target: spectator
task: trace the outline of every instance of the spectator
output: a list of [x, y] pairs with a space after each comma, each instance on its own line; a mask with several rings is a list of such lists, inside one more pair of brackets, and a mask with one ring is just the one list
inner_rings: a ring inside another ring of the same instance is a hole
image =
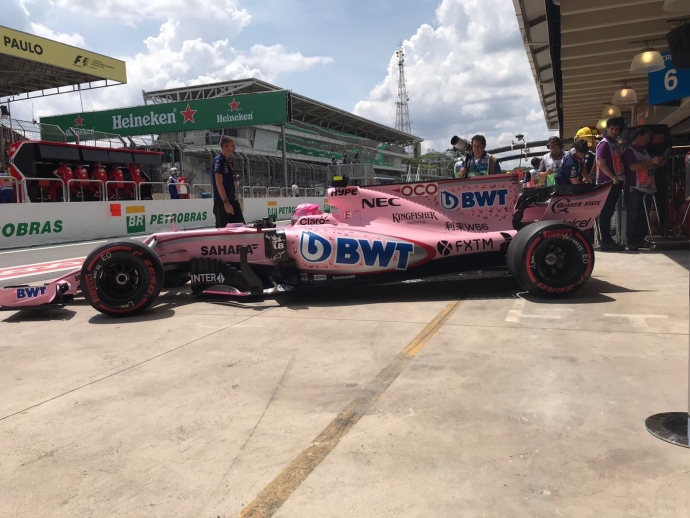
[[13, 203], [14, 201], [14, 191], [12, 183], [11, 176], [8, 172], [3, 169], [0, 169], [0, 204]]
[[557, 174], [564, 158], [563, 145], [561, 139], [556, 136], [552, 136], [547, 143], [547, 147], [550, 151], [545, 154], [541, 161], [538, 177], [541, 186], [549, 185], [551, 180], [556, 176], [550, 176]]
[[622, 191], [622, 181], [625, 177], [621, 147], [617, 140], [624, 127], [624, 122], [622, 118], [616, 117], [608, 120], [606, 124], [606, 134], [597, 147], [596, 155], [598, 172], [597, 183], [602, 184], [612, 181], [613, 183], [599, 217], [599, 224], [601, 236], [601, 251], [620, 251], [625, 248], [621, 245], [614, 242], [611, 235], [611, 219], [615, 211], [617, 203]]
[[[55, 177], [63, 181], [65, 187], [67, 186], [69, 181], [73, 178], [72, 170], [63, 162], [59, 162], [58, 168], [52, 172]], [[58, 198], [58, 191], [62, 192], [59, 198], [64, 199], [66, 195], [62, 185], [58, 182], [52, 180], [50, 187], [50, 199], [55, 202], [60, 201]]]
[[178, 177], [179, 173], [176, 167], [170, 168], [170, 175], [168, 179], [168, 188], [171, 199], [180, 199], [180, 195], [178, 185], [179, 182]]
[[298, 197], [299, 195], [299, 190], [298, 186], [294, 180], [293, 183], [291, 187], [293, 197]]
[[236, 198], [234, 178], [234, 166], [231, 157], [235, 150], [235, 140], [225, 134], [220, 140], [221, 152], [213, 160], [212, 166], [213, 176], [214, 213], [216, 221], [216, 228], [224, 228], [229, 223], [244, 223], [244, 219], [240, 205]]
[[464, 163], [465, 159], [463, 158], [459, 158], [454, 165], [454, 177], [457, 178], [462, 178], [461, 171], [464, 166]]
[[331, 161], [331, 165], [337, 166], [338, 164], [336, 159], [335, 156], [333, 156]]
[[360, 163], [359, 162], [359, 153], [358, 150], [355, 154], [354, 159], [354, 164]]
[[345, 154], [344, 152], [343, 157], [343, 165], [350, 164], [350, 159], [346, 152]]
[[646, 149], [652, 134], [649, 129], [642, 127], [634, 130], [631, 135], [631, 143], [624, 151], [622, 157], [625, 170], [625, 189], [624, 193], [627, 216], [626, 227], [628, 250], [637, 251], [644, 243], [648, 231], [646, 222], [645, 209], [645, 196], [656, 192], [654, 169], [664, 164], [665, 160], [660, 157], [651, 157]]
[[482, 135], [476, 135], [471, 138], [472, 148], [472, 155], [467, 156], [460, 171], [460, 178], [470, 178], [475, 176], [493, 174], [501, 174], [501, 168], [497, 158], [491, 155], [485, 151], [486, 145], [486, 138]]
[[74, 195], [73, 200], [76, 201], [77, 200], [84, 201], [84, 193], [87, 192], [88, 193], [89, 182], [81, 181], [75, 181], [78, 180], [89, 180], [89, 175], [88, 171], [84, 168], [82, 164], [76, 164], [73, 175], [75, 180], [70, 184], [70, 190]]
[[555, 179], [555, 184], [561, 186], [574, 184], [591, 183], [588, 174], [587, 176], [586, 156], [589, 150], [589, 147], [586, 140], [582, 139], [576, 139], [570, 152], [565, 155], [560, 166]]
[[92, 182], [88, 185], [94, 197], [98, 197], [100, 199], [105, 199], [105, 185], [108, 179], [107, 173], [101, 162], [95, 162], [91, 175], [91, 180], [97, 180], [102, 183]]

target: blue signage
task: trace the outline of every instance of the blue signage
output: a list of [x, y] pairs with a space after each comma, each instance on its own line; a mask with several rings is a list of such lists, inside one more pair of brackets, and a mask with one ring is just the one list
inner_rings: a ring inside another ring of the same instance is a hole
[[659, 71], [648, 74], [649, 94], [649, 105], [657, 105], [681, 99], [686, 97], [690, 97], [690, 69], [674, 69], [670, 53], [667, 52], [662, 54], [665, 64], [665, 68]]

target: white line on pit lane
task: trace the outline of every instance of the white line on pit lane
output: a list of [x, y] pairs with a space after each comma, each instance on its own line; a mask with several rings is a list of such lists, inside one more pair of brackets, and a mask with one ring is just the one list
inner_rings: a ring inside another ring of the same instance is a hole
[[[1, 278], [0, 282], [5, 282], [3, 281], [29, 277], [48, 276], [54, 274], [62, 272], [67, 272], [76, 270], [81, 268], [78, 266], [73, 266], [71, 267], [57, 270], [53, 270], [44, 272], [36, 272]], [[50, 281], [57, 278], [61, 275], [56, 275], [49, 278]]]
[[[83, 246], [83, 245], [103, 243], [110, 241], [110, 239], [103, 239], [105, 240], [100, 240], [79, 242], [55, 245], [51, 245], [39, 247], [31, 247], [16, 249], [5, 251], [0, 252], [0, 255], [16, 253], [27, 252], [31, 252], [41, 250], [47, 250], [66, 247]], [[142, 240], [147, 238], [149, 236], [141, 236], [137, 237], [118, 238], [121, 239], [125, 239]], [[119, 239], [117, 238], [111, 238], [114, 239]]]

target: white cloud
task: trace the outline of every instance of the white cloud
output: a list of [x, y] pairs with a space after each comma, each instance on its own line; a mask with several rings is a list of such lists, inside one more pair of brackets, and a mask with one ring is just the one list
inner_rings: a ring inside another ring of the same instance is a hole
[[[403, 42], [412, 132], [434, 142], [437, 149], [448, 149], [451, 136], [456, 134], [466, 138], [481, 132], [486, 136], [488, 147], [509, 144], [517, 133], [523, 133], [528, 140], [541, 139], [549, 134], [542, 115], [536, 89], [520, 36], [512, 3], [505, 0], [443, 0], [436, 12], [436, 27], [424, 24], [408, 39]], [[388, 65], [386, 78], [372, 89], [368, 98], [357, 103], [354, 110], [356, 114], [391, 125], [395, 124], [395, 102], [397, 94], [397, 57], [393, 55]]]
[[[224, 34], [241, 31], [250, 18], [246, 11], [236, 8], [236, 2], [229, 0], [219, 3], [202, 0], [162, 2], [149, 0], [141, 5], [141, 16], [154, 18], [162, 12], [170, 16], [160, 26], [158, 34], [144, 38], [142, 51], [132, 56], [110, 55], [126, 62], [128, 84], [82, 92], [84, 111], [89, 111], [142, 104], [142, 91], [154, 90], [252, 77], [273, 82], [282, 74], [307, 70], [315, 66], [333, 63], [333, 59], [326, 56], [304, 56], [301, 52], [288, 49], [281, 44], [268, 46], [258, 44], [245, 51], [233, 48], [229, 38], [213, 39], [212, 34]], [[113, 15], [128, 20], [135, 4], [129, 0], [121, 2], [106, 1], [98, 3], [79, 0], [67, 2], [59, 0], [57, 5], [72, 11], [81, 6], [90, 15], [101, 16], [111, 10]], [[78, 93], [44, 98], [37, 107], [36, 116], [80, 111], [81, 104]], [[37, 34], [76, 45], [84, 46], [84, 40], [77, 34], [59, 34], [45, 26], [33, 23], [32, 28]], [[197, 17], [198, 24], [206, 23], [206, 30], [197, 31], [196, 36], [203, 33], [204, 37], [188, 38], [184, 35], [190, 32], [190, 18], [183, 18], [188, 15]], [[29, 118], [32, 108], [26, 101], [16, 104], [17, 117]], [[203, 12], [192, 12], [203, 8]], [[151, 3], [160, 9], [153, 9]]]
[[536, 121], [543, 120], [544, 116], [544, 114], [543, 109], [538, 111], [538, 113], [535, 109], [531, 109], [529, 114], [526, 116], [526, 120], [529, 121]]
[[53, 40], [70, 45], [83, 48], [85, 45], [85, 41], [83, 37], [76, 33], [69, 34], [56, 32], [41, 24], [31, 22], [30, 26], [33, 33], [41, 37]]
[[248, 26], [252, 18], [247, 11], [238, 7], [236, 0], [99, 0], [57, 0], [56, 5], [61, 8], [82, 15], [87, 14], [94, 17], [119, 20], [131, 26], [136, 26], [146, 19], [166, 21], [170, 19], [175, 20], [206, 20], [210, 19], [231, 24], [226, 29], [231, 30]]

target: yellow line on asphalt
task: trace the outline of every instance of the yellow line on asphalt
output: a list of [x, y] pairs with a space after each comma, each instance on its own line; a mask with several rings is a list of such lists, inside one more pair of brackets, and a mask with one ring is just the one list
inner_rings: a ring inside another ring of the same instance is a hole
[[337, 445], [340, 441], [368, 411], [371, 407], [404, 370], [414, 357], [420, 352], [460, 305], [460, 301], [456, 300], [448, 304], [376, 377], [361, 391], [361, 395], [350, 402], [340, 414], [312, 441], [311, 445], [304, 450], [266, 486], [242, 512], [239, 518], [268, 518], [273, 516], [290, 496]]

